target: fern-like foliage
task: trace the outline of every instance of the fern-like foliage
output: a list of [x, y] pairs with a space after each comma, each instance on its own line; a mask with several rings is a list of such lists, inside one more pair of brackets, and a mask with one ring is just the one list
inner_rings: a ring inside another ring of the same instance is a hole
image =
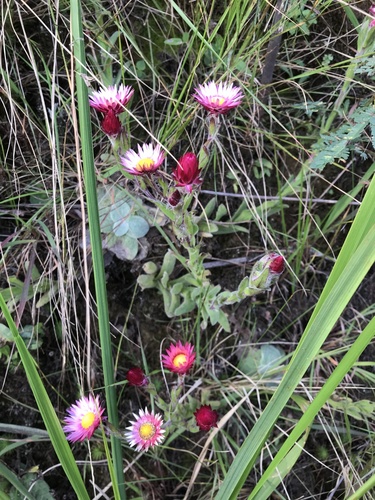
[[338, 161], [347, 159], [351, 151], [355, 150], [356, 143], [361, 137], [365, 129], [369, 126], [373, 146], [375, 149], [375, 108], [368, 100], [359, 106], [350, 117], [347, 122], [342, 125], [334, 132], [322, 135], [319, 141], [312, 146], [312, 160], [310, 166], [314, 169], [318, 169], [322, 170], [326, 165]]
[[359, 62], [357, 67], [355, 70], [355, 75], [362, 75], [366, 76], [371, 77], [374, 75], [375, 71], [375, 56], [371, 56], [373, 57], [367, 57], [363, 59], [363, 60]]

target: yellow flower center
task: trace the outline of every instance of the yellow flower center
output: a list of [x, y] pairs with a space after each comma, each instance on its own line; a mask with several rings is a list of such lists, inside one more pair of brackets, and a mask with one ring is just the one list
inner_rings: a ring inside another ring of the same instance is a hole
[[153, 159], [151, 158], [142, 158], [144, 159], [140, 159], [137, 163], [136, 168], [137, 171], [142, 172], [151, 170], [155, 163]]
[[187, 355], [182, 353], [176, 355], [173, 360], [173, 365], [177, 367], [177, 368], [181, 366], [187, 362]]
[[81, 424], [84, 429], [91, 427], [95, 420], [95, 414], [92, 412], [87, 412], [83, 417], [81, 421]]
[[220, 106], [225, 102], [225, 98], [221, 96], [214, 96], [211, 98], [211, 102], [213, 105]]
[[152, 438], [154, 435], [156, 431], [156, 430], [155, 426], [151, 423], [150, 422], [146, 422], [141, 425], [139, 429], [139, 433], [140, 437], [144, 440], [148, 440]]

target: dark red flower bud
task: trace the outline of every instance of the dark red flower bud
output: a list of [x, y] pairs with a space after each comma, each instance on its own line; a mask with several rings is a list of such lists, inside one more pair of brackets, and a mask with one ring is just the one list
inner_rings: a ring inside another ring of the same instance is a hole
[[121, 122], [113, 109], [109, 109], [105, 114], [101, 124], [102, 131], [107, 135], [111, 137], [116, 137], [120, 134], [122, 130], [122, 126]]
[[181, 193], [178, 191], [176, 190], [172, 192], [168, 199], [169, 204], [174, 207], [180, 202], [181, 198]]
[[204, 405], [197, 409], [194, 414], [196, 421], [197, 425], [199, 426], [200, 430], [209, 431], [213, 427], [217, 427], [217, 423], [219, 415], [216, 411], [212, 409], [210, 405]]
[[275, 253], [271, 253], [269, 256], [271, 260], [269, 267], [270, 271], [274, 273], [280, 274], [284, 271], [285, 267], [285, 260], [283, 256], [279, 254]]
[[133, 367], [128, 370], [128, 371], [126, 375], [126, 378], [131, 386], [144, 386], [148, 384], [148, 379], [141, 368], [137, 367]]
[[250, 280], [251, 286], [260, 289], [267, 290], [276, 283], [283, 272], [285, 268], [285, 261], [284, 257], [277, 253], [273, 252], [264, 256], [260, 260], [256, 262], [253, 268], [250, 276]]
[[176, 187], [183, 187], [187, 192], [191, 193], [194, 185], [200, 185], [203, 181], [200, 177], [200, 171], [197, 157], [194, 153], [188, 152], [179, 159], [176, 169], [172, 172], [172, 176], [176, 182]]

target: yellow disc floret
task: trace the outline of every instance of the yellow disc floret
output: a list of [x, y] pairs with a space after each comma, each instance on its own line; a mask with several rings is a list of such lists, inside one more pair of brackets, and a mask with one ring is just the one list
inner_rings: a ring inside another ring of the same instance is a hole
[[225, 102], [225, 98], [221, 96], [215, 96], [211, 98], [211, 103], [217, 106], [221, 106]]
[[173, 360], [173, 365], [177, 367], [179, 367], [183, 365], [187, 362], [187, 355], [183, 353], [179, 353], [181, 354], [176, 355]]
[[86, 429], [92, 426], [96, 418], [94, 413], [92, 412], [87, 412], [82, 418], [81, 422], [81, 426], [85, 429]]
[[141, 425], [139, 429], [139, 433], [140, 437], [144, 440], [148, 440], [152, 438], [155, 434], [156, 430], [155, 426], [151, 423], [150, 422], [146, 422]]
[[142, 158], [137, 162], [136, 169], [137, 171], [142, 172], [152, 170], [153, 166], [154, 166], [155, 162], [152, 158]]

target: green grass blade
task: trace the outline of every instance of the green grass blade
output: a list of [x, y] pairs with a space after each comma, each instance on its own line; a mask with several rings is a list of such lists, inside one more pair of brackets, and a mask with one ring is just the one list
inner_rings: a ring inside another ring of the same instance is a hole
[[261, 416], [245, 441], [231, 466], [218, 493], [217, 500], [228, 500], [236, 497], [242, 486], [264, 443], [276, 420], [326, 338], [348, 302], [374, 262], [375, 230], [373, 223], [375, 219], [375, 208], [373, 202], [375, 191], [374, 178], [371, 183], [331, 274], [311, 317], [309, 323], [289, 365], [288, 369], [277, 390]]
[[[36, 500], [35, 498], [28, 490], [15, 474], [2, 463], [0, 461], [0, 477], [4, 478], [17, 489], [18, 493], [22, 494], [24, 499], [31, 500]], [[5, 496], [2, 498], [10, 498], [9, 496]], [[1, 495], [1, 490], [0, 494]]]
[[38, 373], [35, 362], [27, 349], [25, 344], [17, 329], [4, 300], [0, 293], [0, 307], [11, 331], [23, 365], [30, 386], [32, 390], [37, 404], [53, 446], [57, 455], [66, 474], [79, 499], [86, 500], [90, 499], [77, 466], [76, 461], [69, 446], [61, 425]]
[[230, 468], [218, 493], [217, 500], [223, 500], [235, 498], [245, 480], [277, 418], [308, 368], [312, 360], [317, 353], [348, 302], [374, 262], [375, 258], [373, 250], [375, 246], [375, 227], [374, 225], [368, 235], [357, 249], [331, 290], [330, 294], [326, 297], [318, 312], [309, 322], [299, 345], [277, 390], [261, 416], [246, 439]]
[[[268, 467], [250, 495], [248, 500], [255, 499], [259, 500], [269, 498], [270, 491], [267, 487], [268, 476], [274, 477], [276, 471], [289, 454], [296, 441], [299, 437], [312, 423], [316, 415], [326, 402], [361, 354], [375, 336], [375, 318], [373, 318], [357, 339], [343, 358], [303, 415]], [[267, 495], [263, 492], [268, 491]]]
[[[108, 418], [114, 427], [118, 427], [118, 413], [112, 354], [108, 307], [104, 267], [97, 198], [95, 173], [92, 140], [92, 132], [87, 87], [82, 77], [86, 72], [86, 66], [81, 4], [79, 0], [71, 0], [71, 27], [74, 55], [76, 66], [76, 83], [79, 119], [79, 125], [86, 192], [90, 237], [92, 252], [100, 339]], [[121, 441], [111, 434], [111, 448], [116, 478], [113, 483], [115, 497], [125, 498], [125, 489], [123, 475]]]
[[374, 491], [375, 485], [375, 474], [373, 474], [361, 487], [357, 489], [355, 493], [349, 497], [348, 498], [347, 500], [359, 500], [365, 497], [363, 496], [368, 492]]
[[368, 189], [356, 216], [352, 226], [346, 238], [336, 263], [331, 273], [328, 281], [322, 292], [321, 299], [318, 303], [314, 311], [313, 316], [317, 313], [326, 296], [328, 296], [332, 288], [352, 254], [353, 254], [365, 235], [368, 233], [375, 220], [375, 206], [374, 202], [375, 196], [375, 177], [373, 177]]
[[[309, 433], [307, 432], [291, 449], [284, 457], [280, 462], [280, 464], [276, 471], [272, 474], [267, 475], [267, 477], [264, 482], [261, 491], [253, 497], [250, 497], [259, 500], [264, 500], [269, 499], [277, 487], [285, 477], [290, 471], [297, 461], [301, 454], [304, 448]], [[264, 476], [263, 474], [262, 480]]]

